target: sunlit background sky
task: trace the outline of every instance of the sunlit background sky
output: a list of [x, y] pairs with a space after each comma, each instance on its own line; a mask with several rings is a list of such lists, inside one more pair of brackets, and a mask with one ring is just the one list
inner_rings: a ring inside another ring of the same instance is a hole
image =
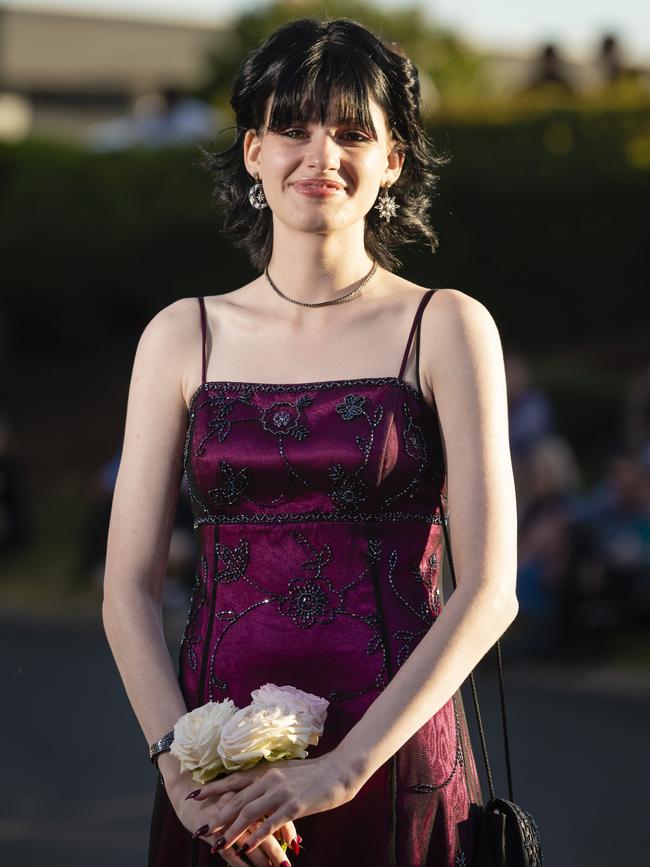
[[[631, 60], [646, 61], [650, 56], [650, 3], [646, 0], [520, 0], [431, 0], [419, 4], [397, 0], [376, 0], [375, 5], [389, 7], [421, 5], [435, 19], [453, 26], [469, 38], [495, 47], [529, 49], [548, 39], [559, 42], [566, 53], [578, 57], [590, 55], [600, 33], [606, 30], [617, 34], [627, 55]], [[97, 13], [113, 12], [123, 14], [213, 22], [228, 19], [245, 9], [262, 5], [255, 0], [182, 0], [62, 0], [14, 0], [4, 5], [27, 8], [49, 8], [93, 11]]]

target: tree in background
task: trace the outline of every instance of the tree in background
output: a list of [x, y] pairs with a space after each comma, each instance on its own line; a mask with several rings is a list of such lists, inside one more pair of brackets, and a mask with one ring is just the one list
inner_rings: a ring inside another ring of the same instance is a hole
[[216, 49], [208, 53], [206, 60], [207, 74], [195, 93], [232, 116], [228, 101], [231, 83], [245, 53], [264, 39], [281, 24], [300, 17], [331, 18], [342, 17], [356, 19], [372, 30], [379, 38], [396, 43], [418, 66], [425, 114], [431, 115], [442, 103], [479, 96], [488, 87], [481, 58], [456, 34], [430, 21], [418, 6], [383, 11], [371, 4], [354, 0], [331, 0], [325, 4], [316, 0], [281, 0], [242, 14], [234, 20], [228, 39]]

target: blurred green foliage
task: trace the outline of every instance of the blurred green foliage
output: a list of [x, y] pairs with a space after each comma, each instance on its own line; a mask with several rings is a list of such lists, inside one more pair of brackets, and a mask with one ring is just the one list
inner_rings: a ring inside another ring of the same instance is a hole
[[479, 97], [489, 87], [486, 77], [481, 74], [483, 63], [480, 57], [468, 49], [461, 37], [454, 32], [429, 20], [421, 7], [415, 5], [387, 10], [366, 2], [333, 0], [324, 4], [318, 0], [302, 0], [298, 3], [283, 1], [259, 6], [238, 16], [234, 21], [226, 39], [206, 57], [206, 75], [195, 93], [223, 110], [229, 110], [228, 98], [233, 78], [246, 52], [260, 43], [282, 24], [296, 18], [311, 17], [322, 19], [343, 17], [361, 22], [380, 38], [397, 44], [413, 61], [418, 68], [425, 110], [434, 108], [444, 99]]
[[[519, 342], [533, 353], [558, 349], [577, 337], [602, 336], [647, 321], [648, 247], [646, 233], [650, 162], [644, 142], [650, 141], [650, 106], [600, 111], [577, 107], [525, 113], [495, 112], [488, 118], [447, 116], [432, 121], [428, 131], [452, 161], [440, 170], [439, 190], [432, 203], [432, 218], [441, 238], [435, 257], [422, 247], [403, 248], [404, 274], [422, 285], [452, 285], [479, 298], [491, 309], [506, 341]], [[0, 327], [4, 357], [20, 350], [17, 341], [24, 337], [43, 351], [85, 352], [120, 333], [138, 330], [154, 312], [180, 296], [225, 292], [255, 276], [243, 254], [227, 244], [219, 232], [220, 217], [211, 204], [210, 178], [199, 165], [199, 152], [195, 147], [94, 154], [69, 144], [32, 140], [21, 144], [0, 146], [0, 253], [7, 287], [0, 308]], [[54, 328], [52, 303], [58, 311]]]

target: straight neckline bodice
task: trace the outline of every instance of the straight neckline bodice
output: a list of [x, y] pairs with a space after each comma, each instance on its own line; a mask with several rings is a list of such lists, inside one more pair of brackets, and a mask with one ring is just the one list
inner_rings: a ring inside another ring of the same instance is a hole
[[200, 384], [192, 395], [188, 408], [188, 414], [193, 414], [196, 402], [200, 394], [220, 387], [228, 390], [239, 391], [246, 389], [265, 392], [286, 392], [299, 391], [303, 389], [316, 390], [339, 387], [374, 386], [395, 386], [402, 389], [415, 398], [424, 409], [434, 415], [434, 409], [427, 402], [418, 390], [400, 376], [372, 376], [351, 378], [304, 382], [282, 383], [267, 383], [231, 380], [226, 381], [208, 380]]

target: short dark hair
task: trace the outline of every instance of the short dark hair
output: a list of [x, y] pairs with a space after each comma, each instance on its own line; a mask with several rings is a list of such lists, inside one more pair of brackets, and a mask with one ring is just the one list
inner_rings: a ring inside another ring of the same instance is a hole
[[438, 153], [423, 128], [418, 69], [396, 44], [381, 41], [362, 24], [346, 18], [322, 20], [305, 18], [285, 23], [245, 56], [236, 74], [229, 99], [236, 116], [236, 139], [224, 152], [214, 153], [201, 148], [201, 164], [213, 177], [213, 200], [224, 213], [223, 232], [236, 246], [245, 250], [253, 266], [263, 270], [270, 260], [272, 249], [272, 217], [269, 208], [258, 210], [251, 206], [247, 195], [252, 183], [243, 160], [243, 140], [246, 130], [263, 128], [269, 98], [273, 99], [268, 127], [271, 131], [298, 120], [319, 119], [324, 124], [331, 115], [344, 122], [355, 122], [375, 132], [367, 101], [372, 97], [383, 109], [393, 136], [406, 155], [400, 176], [391, 189], [400, 207], [390, 221], [383, 221], [374, 207], [366, 216], [364, 243], [368, 255], [389, 271], [402, 266], [392, 247], [425, 239], [435, 254], [439, 240], [429, 221], [428, 209], [438, 176], [434, 171], [450, 159]]

